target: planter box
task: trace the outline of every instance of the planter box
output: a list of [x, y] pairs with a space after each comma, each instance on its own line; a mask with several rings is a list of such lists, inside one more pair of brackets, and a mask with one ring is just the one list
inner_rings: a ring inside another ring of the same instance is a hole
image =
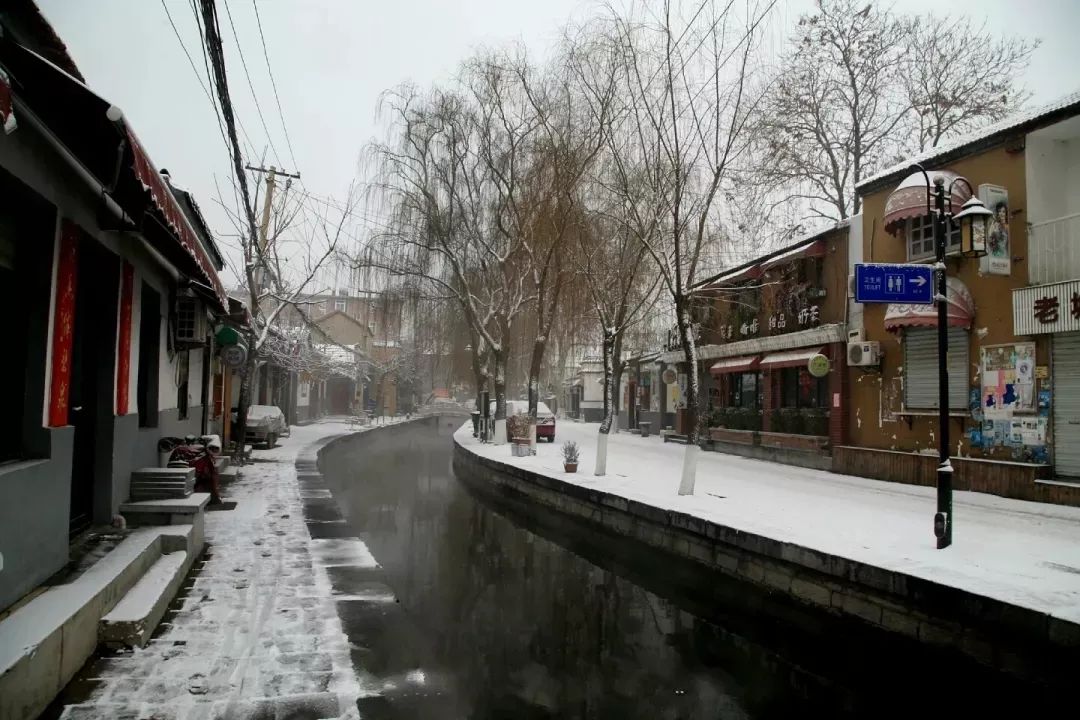
[[761, 432], [759, 441], [761, 446], [766, 447], [780, 448], [822, 453], [828, 446], [829, 438], [825, 436], [819, 436], [769, 432]]
[[709, 437], [713, 440], [737, 444], [752, 445], [758, 444], [755, 436], [759, 432], [751, 430], [739, 430], [717, 427], [709, 428]]

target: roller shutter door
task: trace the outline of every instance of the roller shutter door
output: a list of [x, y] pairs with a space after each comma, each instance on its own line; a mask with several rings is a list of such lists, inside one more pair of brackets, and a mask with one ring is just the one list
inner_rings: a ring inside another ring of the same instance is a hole
[[[936, 328], [907, 328], [904, 333], [903, 343], [904, 359], [904, 408], [914, 410], [930, 410], [938, 408], [938, 345]], [[969, 357], [969, 338], [967, 329], [950, 327], [948, 331], [949, 344], [948, 365], [950, 410], [967, 410], [970, 380]]]
[[1052, 347], [1053, 355], [1053, 441], [1055, 472], [1059, 476], [1080, 477], [1080, 333], [1054, 334]]

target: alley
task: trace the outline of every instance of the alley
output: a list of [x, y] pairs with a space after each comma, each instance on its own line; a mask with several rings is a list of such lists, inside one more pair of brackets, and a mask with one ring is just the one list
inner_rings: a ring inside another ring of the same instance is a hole
[[[63, 710], [64, 720], [137, 718], [196, 720], [202, 718], [273, 717], [278, 708], [315, 712], [320, 717], [337, 717], [354, 710], [358, 690], [317, 542], [313, 543], [305, 522], [295, 462], [304, 449], [321, 439], [351, 431], [346, 423], [327, 421], [294, 428], [276, 449], [256, 452], [254, 462], [244, 467], [241, 478], [225, 490], [227, 499], [238, 503], [233, 510], [206, 513], [207, 551], [148, 647], [92, 661], [81, 687], [89, 696]], [[365, 561], [361, 556], [336, 557], [335, 564]]]

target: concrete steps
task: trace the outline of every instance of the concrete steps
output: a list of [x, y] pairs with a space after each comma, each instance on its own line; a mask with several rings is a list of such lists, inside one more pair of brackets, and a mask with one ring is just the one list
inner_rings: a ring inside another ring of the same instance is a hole
[[[131, 595], [125, 617], [138, 616], [137, 608], [149, 607], [149, 590], [134, 591], [136, 587], [156, 585], [168, 605], [179, 586], [162, 579], [178, 573], [181, 580], [203, 549], [202, 519], [200, 514], [197, 520], [186, 525], [136, 528], [116, 547], [70, 583], [50, 587], [0, 621], [0, 718], [7, 720], [31, 720], [39, 715], [74, 676], [99, 645], [99, 623]], [[153, 580], [146, 580], [148, 573], [153, 573]], [[159, 615], [149, 627], [160, 620]]]
[[174, 498], [185, 498], [193, 493], [195, 481], [195, 472], [194, 468], [185, 467], [181, 468], [170, 467], [166, 468], [144, 468], [131, 472], [130, 496], [132, 501], [141, 501]]
[[191, 565], [187, 551], [180, 550], [161, 555], [156, 561], [115, 606], [112, 610], [98, 622], [98, 641], [113, 649], [136, 647], [144, 647], [182, 584], [186, 571]]

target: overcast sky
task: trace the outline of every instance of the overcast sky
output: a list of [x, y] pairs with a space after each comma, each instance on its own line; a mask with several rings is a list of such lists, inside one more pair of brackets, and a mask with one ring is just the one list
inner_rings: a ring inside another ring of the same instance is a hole
[[[308, 191], [341, 199], [351, 179], [360, 175], [359, 160], [364, 145], [380, 130], [375, 114], [379, 93], [408, 79], [424, 86], [447, 76], [474, 47], [519, 40], [541, 55], [558, 37], [559, 29], [570, 17], [580, 18], [601, 10], [594, 0], [259, 0], [258, 8], [295, 162], [276, 105], [251, 0], [233, 0], [228, 4], [267, 128], [260, 122], [222, 1], [218, 2], [231, 91], [239, 117], [258, 154], [272, 142], [277, 151], [267, 149], [267, 163], [301, 171]], [[120, 107], [159, 168], [168, 167], [175, 181], [195, 193], [214, 230], [223, 234], [235, 232], [216, 203], [215, 175], [224, 188], [230, 162], [212, 108], [197, 78], [205, 78], [198, 34], [190, 0], [164, 0], [200, 73], [193, 72], [159, 0], [37, 0], [94, 91]], [[1039, 104], [1080, 88], [1080, 0], [980, 0], [967, 5], [999, 33], [1016, 33], [1043, 41], [1024, 80]], [[775, 19], [776, 34], [813, 4], [808, 0], [780, 0]], [[943, 6], [929, 0], [899, 0], [895, 6], [920, 13]], [[244, 158], [255, 165], [259, 156]]]

